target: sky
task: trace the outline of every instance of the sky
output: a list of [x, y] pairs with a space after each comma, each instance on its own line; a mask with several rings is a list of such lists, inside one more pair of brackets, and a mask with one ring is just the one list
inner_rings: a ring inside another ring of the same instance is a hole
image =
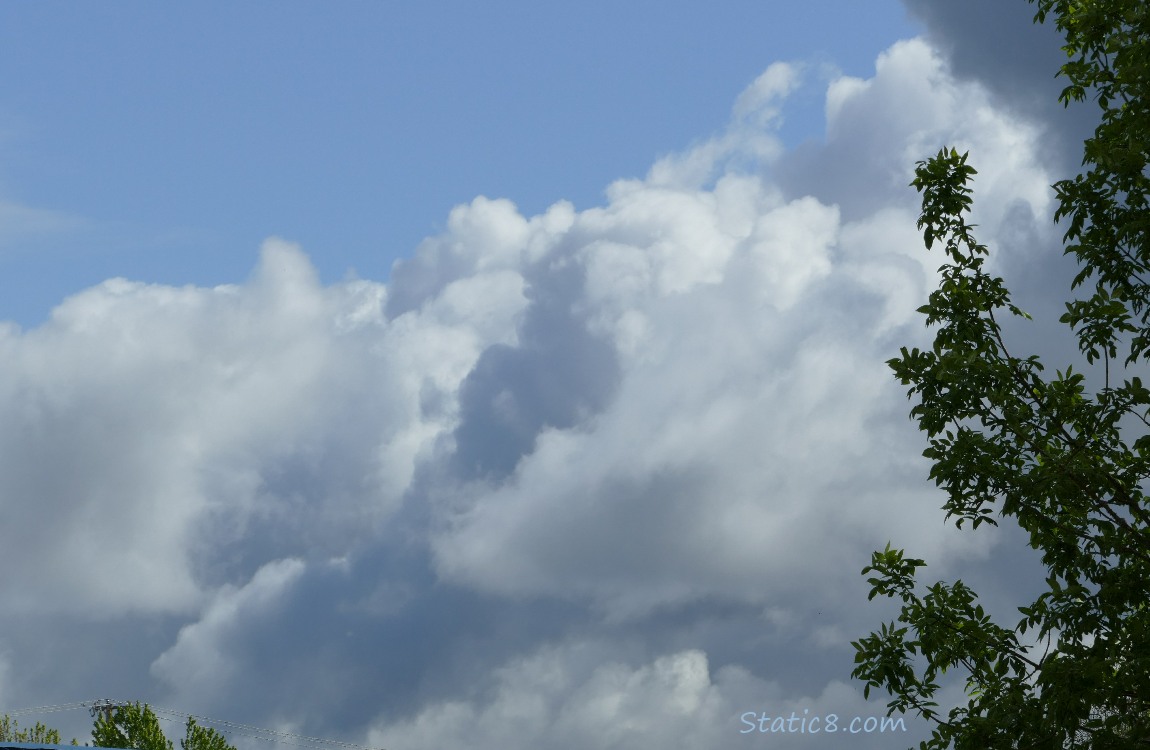
[[[904, 393], [883, 362], [930, 337], [915, 311], [934, 287], [939, 260], [921, 246], [912, 168], [946, 144], [970, 151], [977, 170], [975, 222], [1021, 304], [1039, 319], [1018, 337], [1044, 357], [1074, 356], [1055, 319], [1068, 285], [1049, 185], [1074, 170], [1090, 113], [1057, 106], [1058, 39], [1021, 0], [730, 3], [591, 2], [575, 7], [524, 2], [151, 4], [0, 4], [0, 546], [0, 712], [98, 699], [139, 700], [180, 712], [378, 748], [885, 748], [916, 745], [930, 729], [914, 717], [889, 733], [849, 730], [885, 713], [884, 695], [864, 700], [850, 644], [894, 614], [858, 573], [888, 541], [927, 561], [929, 580], [963, 578], [1007, 621], [1045, 577], [1015, 529], [957, 530], [946, 524]], [[18, 715], [85, 740], [91, 720], [81, 711]], [[761, 732], [760, 717], [820, 718], [824, 731]], [[235, 732], [241, 750], [268, 745]]]

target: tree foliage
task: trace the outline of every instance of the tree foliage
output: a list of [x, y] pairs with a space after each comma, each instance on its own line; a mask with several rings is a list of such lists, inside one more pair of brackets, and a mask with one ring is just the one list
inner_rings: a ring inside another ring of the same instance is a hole
[[[150, 706], [137, 703], [113, 707], [97, 713], [92, 733], [93, 744], [98, 747], [131, 748], [138, 750], [173, 750], [173, 744], [163, 733], [157, 716]], [[199, 726], [193, 717], [188, 717], [185, 727], [185, 737], [181, 741], [181, 750], [236, 750], [215, 729]]]
[[93, 745], [99, 747], [122, 748], [133, 748], [137, 750], [173, 750], [173, 743], [165, 737], [158, 718], [150, 706], [137, 703], [126, 704], [96, 713], [92, 734]]
[[[1080, 269], [1072, 285], [1083, 294], [1067, 303], [1062, 320], [1074, 331], [1087, 366], [1082, 372], [1069, 365], [1050, 376], [1037, 356], [1023, 356], [1008, 348], [1001, 324], [1008, 317], [1028, 317], [1012, 303], [1006, 283], [987, 269], [988, 247], [979, 244], [966, 217], [972, 206], [974, 169], [966, 156], [950, 148], [919, 164], [912, 184], [922, 195], [921, 229], [928, 249], [941, 244], [946, 256], [939, 287], [920, 310], [936, 334], [931, 350], [904, 349], [888, 363], [915, 403], [910, 414], [927, 436], [931, 478], [946, 492], [945, 512], [959, 527], [1015, 519], [1048, 570], [1045, 589], [1034, 601], [1018, 608], [1023, 618], [1011, 626], [995, 623], [966, 584], [939, 582], [923, 589], [914, 576], [925, 563], [887, 545], [863, 571], [875, 595], [902, 600], [899, 618], [857, 642], [854, 676], [891, 694], [890, 711], [913, 712], [934, 722], [934, 733], [923, 749], [1080, 748], [1113, 750], [1150, 747], [1150, 567], [1150, 391], [1139, 378], [1150, 358], [1150, 109], [1150, 5], [1141, 0], [1038, 0], [1036, 22], [1052, 19], [1066, 40], [1064, 105], [1093, 99], [1101, 110], [1098, 128], [1084, 144], [1083, 173], [1054, 185], [1058, 201], [1055, 219], [1065, 225], [1065, 252], [1076, 257]], [[965, 672], [968, 702], [943, 714], [934, 700], [942, 673]]]
[[199, 726], [193, 717], [187, 718], [185, 738], [181, 742], [182, 750], [237, 750], [226, 741], [225, 737], [212, 728]]
[[56, 730], [38, 722], [31, 728], [19, 729], [18, 722], [3, 714], [0, 718], [0, 742], [27, 743], [61, 744], [60, 733]]

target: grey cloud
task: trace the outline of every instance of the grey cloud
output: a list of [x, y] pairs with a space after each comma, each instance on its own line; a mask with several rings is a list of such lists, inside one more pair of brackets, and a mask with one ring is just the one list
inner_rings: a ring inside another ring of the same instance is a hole
[[533, 452], [537, 435], [544, 428], [567, 429], [599, 412], [611, 397], [618, 377], [614, 350], [610, 343], [590, 332], [576, 308], [582, 296], [583, 269], [571, 262], [549, 261], [539, 262], [525, 272], [527, 297], [530, 301], [519, 327], [517, 345], [497, 344], [485, 350], [460, 388], [460, 422], [454, 433], [455, 461], [462, 479], [491, 478], [501, 479], [512, 472], [521, 457]]
[[170, 689], [170, 700], [219, 716], [238, 708], [274, 721], [306, 722], [311, 731], [355, 739], [347, 730], [384, 718], [397, 720], [418, 710], [427, 702], [446, 700], [484, 679], [492, 665], [513, 657], [522, 649], [584, 627], [587, 613], [562, 602], [528, 602], [485, 597], [467, 589], [436, 581], [424, 554], [392, 538], [342, 560], [329, 562], [276, 561], [265, 565], [247, 585], [220, 590], [199, 620], [184, 627], [171, 645], [151, 665], [151, 674]]
[[962, 78], [975, 78], [1003, 96], [1003, 104], [1027, 107], [1045, 107], [1056, 101], [1062, 85], [1055, 80], [1055, 75], [1066, 56], [1061, 51], [1061, 38], [1052, 23], [1038, 24], [1033, 22], [1037, 4], [1020, 0], [999, 3], [992, 0], [972, 0], [961, 6], [924, 0], [903, 0], [910, 13], [926, 25], [929, 40], [950, 60], [953, 73]]
[[1055, 76], [1067, 58], [1060, 48], [1064, 41], [1050, 18], [1043, 24], [1033, 23], [1036, 4], [1022, 0], [972, 0], [960, 4], [927, 0], [903, 0], [910, 13], [925, 24], [928, 37], [947, 59], [953, 74], [962, 79], [976, 80], [993, 94], [997, 105], [1047, 125], [1043, 156], [1051, 161], [1059, 177], [1068, 175], [1079, 166], [1081, 142], [1097, 125], [1097, 116], [1091, 105], [1083, 104], [1064, 109], [1058, 100], [1066, 79]]

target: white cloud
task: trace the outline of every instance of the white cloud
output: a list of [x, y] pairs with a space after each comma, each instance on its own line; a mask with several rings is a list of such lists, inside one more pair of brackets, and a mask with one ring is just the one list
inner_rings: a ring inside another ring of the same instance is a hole
[[732, 110], [733, 121], [748, 127], [755, 127], [761, 130], [775, 127], [781, 112], [781, 102], [800, 85], [800, 68], [794, 64], [774, 63], [755, 79], [738, 97]]
[[371, 746], [423, 748], [464, 745], [481, 748], [624, 748], [714, 747], [737, 736], [732, 717], [738, 705], [747, 705], [764, 695], [779, 693], [777, 687], [765, 685], [738, 668], [726, 668], [712, 680], [705, 655], [697, 650], [670, 654], [636, 667], [610, 659], [604, 649], [587, 643], [545, 649], [495, 670], [486, 697], [430, 705], [413, 718], [374, 728], [367, 738]]
[[[578, 213], [562, 202], [538, 218], [522, 217], [508, 201], [480, 199], [452, 211], [446, 230], [397, 267], [389, 287], [360, 281], [323, 288], [300, 250], [271, 240], [253, 277], [244, 286], [181, 289], [114, 279], [64, 301], [45, 325], [27, 333], [6, 329], [0, 407], [6, 418], [3, 485], [5, 512], [31, 531], [13, 542], [21, 574], [0, 585], [13, 607], [110, 614], [124, 610], [192, 611], [210, 586], [251, 574], [268, 556], [337, 555], [366, 540], [398, 507], [421, 469], [433, 478], [441, 523], [431, 541], [443, 575], [487, 590], [588, 595], [605, 606], [634, 610], [714, 593], [757, 602], [771, 595], [759, 572], [786, 581], [804, 549], [828, 545], [848, 560], [889, 533], [889, 517], [907, 518], [930, 548], [950, 549], [949, 536], [929, 526], [938, 500], [924, 489], [899, 394], [883, 366], [894, 336], [918, 336], [913, 308], [932, 279], [905, 196], [863, 216], [845, 216], [835, 204], [810, 196], [787, 199], [762, 168], [780, 100], [797, 84], [794, 66], [772, 66], [739, 98], [730, 130], [654, 168], [648, 179], [614, 184], [606, 206]], [[989, 230], [1002, 218], [992, 207], [1024, 199], [1039, 214], [1046, 210], [1045, 176], [1025, 147], [1033, 130], [993, 111], [974, 85], [954, 83], [924, 43], [906, 41], [881, 56], [874, 80], [835, 82], [828, 91], [828, 149], [872, 147], [852, 177], [881, 184], [928, 141], [959, 139], [984, 155]], [[504, 475], [492, 483], [452, 485], [452, 454], [483, 462], [498, 453]], [[261, 550], [237, 569], [219, 570], [216, 554], [229, 546]], [[50, 539], [63, 550], [47, 562], [26, 554]], [[863, 511], [857, 504], [866, 497], [886, 498]], [[826, 573], [843, 560], [828, 555]]]
[[[927, 340], [915, 310], [931, 288], [939, 258], [925, 255], [916, 228], [910, 165], [946, 142], [970, 147], [981, 173], [977, 188], [985, 243], [1015, 231], [1013, 206], [1040, 218], [1049, 210], [1048, 177], [1031, 147], [1037, 130], [995, 110], [977, 85], [955, 82], [926, 44], [911, 40], [884, 53], [872, 80], [840, 79], [827, 92], [827, 140], [786, 155], [773, 131], [785, 96], [799, 83], [796, 66], [772, 66], [739, 98], [726, 131], [655, 164], [646, 178], [612, 184], [604, 206], [577, 213], [567, 202], [527, 218], [508, 201], [479, 198], [450, 212], [446, 230], [396, 267], [387, 285], [359, 280], [324, 287], [300, 249], [270, 239], [250, 280], [236, 286], [178, 288], [114, 279], [64, 300], [44, 326], [0, 331], [0, 500], [8, 565], [0, 590], [9, 611], [36, 618], [65, 613], [90, 619], [168, 615], [182, 628], [149, 662], [154, 677], [191, 702], [226, 693], [243, 701], [236, 649], [260, 636], [317, 647], [302, 664], [315, 692], [355, 701], [361, 728], [379, 708], [323, 670], [337, 663], [366, 683], [423, 691], [376, 721], [371, 744], [400, 747], [718, 747], [740, 741], [738, 715], [747, 709], [864, 712], [856, 690], [824, 678], [808, 690], [739, 666], [708, 667], [709, 652], [684, 641], [719, 638], [693, 622], [674, 634], [675, 645], [638, 656], [609, 639], [630, 627], [674, 630], [661, 615], [693, 616], [710, 606], [750, 628], [787, 630], [791, 640], [763, 644], [781, 662], [789, 645], [840, 652], [858, 621], [859, 570], [888, 539], [943, 569], [988, 555], [995, 535], [957, 533], [944, 525], [903, 393], [884, 364], [900, 346]], [[407, 682], [349, 656], [354, 624], [401, 654]], [[460, 655], [472, 634], [432, 650], [424, 641], [466, 628], [461, 611], [482, 613], [494, 653]], [[541, 614], [550, 605], [578, 611], [571, 624], [495, 622], [502, 607]], [[291, 618], [321, 592], [327, 609], [305, 634]], [[304, 583], [341, 559], [347, 574]], [[444, 689], [452, 669], [481, 680]], [[563, 628], [593, 630], [603, 641], [575, 638]]]
[[395, 509], [410, 484], [417, 458], [452, 421], [452, 395], [482, 347], [514, 334], [508, 326], [522, 299], [519, 277], [504, 270], [457, 281], [427, 309], [387, 323], [382, 315], [383, 286], [361, 281], [323, 289], [301, 251], [280, 241], [268, 241], [254, 277], [243, 286], [173, 288], [114, 279], [65, 300], [45, 325], [26, 333], [5, 328], [0, 345], [7, 366], [0, 375], [0, 412], [7, 429], [0, 433], [0, 503], [12, 529], [23, 529], [4, 542], [13, 559], [0, 589], [13, 610], [82, 612], [97, 617], [131, 611], [186, 611], [197, 606], [205, 583], [246, 573], [216, 569], [219, 551], [268, 543], [284, 554], [339, 554]]
[[[485, 684], [472, 691], [476, 697], [431, 704], [409, 719], [375, 725], [365, 741], [372, 747], [430, 748], [460, 746], [507, 749], [547, 747], [557, 750], [589, 748], [644, 750], [735, 746], [739, 743], [785, 742], [787, 747], [826, 747], [828, 741], [852, 740], [852, 746], [868, 749], [921, 738], [923, 727], [904, 721], [905, 731], [849, 734], [852, 718], [860, 730], [867, 718], [886, 714], [880, 703], [865, 703], [857, 690], [835, 680], [825, 685], [818, 695], [794, 695], [776, 682], [761, 680], [735, 665], [712, 670], [705, 654], [695, 649], [670, 653], [638, 665], [615, 659], [601, 644], [575, 642], [547, 647], [495, 669]], [[788, 731], [779, 731], [778, 717], [784, 719]]]
[[61, 212], [31, 207], [17, 203], [0, 199], [0, 255], [19, 254], [42, 237], [76, 233], [92, 228], [90, 222]]
[[[939, 521], [941, 497], [923, 485], [926, 464], [917, 458], [919, 439], [905, 419], [905, 402], [883, 361], [897, 353], [891, 339], [922, 340], [916, 309], [934, 277], [904, 198], [858, 219], [843, 221], [836, 207], [808, 196], [785, 201], [766, 179], [735, 171], [711, 186], [672, 187], [660, 176], [614, 185], [608, 207], [578, 215], [549, 261], [578, 276], [576, 299], [566, 309], [579, 328], [609, 342], [617, 357], [602, 367], [616, 368], [611, 399], [573, 424], [540, 424], [536, 439], [524, 443], [504, 482], [462, 485], [453, 495], [434, 546], [443, 576], [503, 594], [542, 593], [587, 597], [613, 616], [636, 616], [657, 607], [715, 596], [764, 604], [815, 577], [828, 594], [854, 584], [857, 569], [899, 529], [935, 563], [986, 553], [988, 539], [956, 535]], [[1044, 211], [1043, 172], [1023, 145], [1031, 130], [989, 110], [976, 87], [952, 83], [927, 46], [907, 41], [881, 56], [874, 80], [833, 84], [828, 94], [829, 139], [848, 139], [847, 124], [889, 119], [896, 102], [914, 101], [919, 113], [900, 123], [899, 145], [868, 155], [869, 171], [854, 176], [883, 182], [887, 173], [906, 167], [907, 141], [965, 139], [991, 159], [987, 192], [990, 205], [1005, 203], [1008, 193]], [[551, 350], [520, 346], [521, 370], [547, 369]], [[950, 133], [941, 126], [971, 100], [978, 117], [950, 119]], [[514, 385], [490, 394], [505, 404], [515, 402]], [[987, 227], [992, 236], [1003, 214], [988, 210]]]
[[782, 62], [771, 64], [738, 98], [732, 110], [732, 118], [726, 131], [682, 152], [664, 156], [652, 166], [645, 181], [650, 186], [698, 188], [726, 172], [742, 169], [755, 169], [781, 155], [782, 146], [774, 131], [780, 123], [782, 101], [799, 85], [801, 70], [799, 66]]

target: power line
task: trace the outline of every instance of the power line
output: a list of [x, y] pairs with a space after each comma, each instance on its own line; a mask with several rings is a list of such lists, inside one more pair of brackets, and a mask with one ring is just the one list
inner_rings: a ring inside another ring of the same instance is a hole
[[45, 706], [14, 710], [5, 712], [8, 716], [16, 716], [31, 713], [46, 713], [83, 708], [88, 709], [92, 702], [79, 702], [77, 703], [61, 704], [49, 706]]
[[[306, 748], [318, 746], [327, 747], [335, 746], [352, 750], [384, 750], [359, 744], [310, 736], [270, 729], [219, 719], [190, 714], [147, 704], [158, 717], [172, 722], [171, 717], [178, 717], [185, 720], [189, 718], [195, 719], [199, 724], [227, 727], [235, 734], [249, 738]], [[34, 713], [48, 713], [80, 709], [88, 710], [93, 716], [100, 711], [110, 712], [114, 709], [131, 704], [129, 702], [98, 699], [98, 700], [43, 706], [15, 710], [4, 712], [11, 717]]]

